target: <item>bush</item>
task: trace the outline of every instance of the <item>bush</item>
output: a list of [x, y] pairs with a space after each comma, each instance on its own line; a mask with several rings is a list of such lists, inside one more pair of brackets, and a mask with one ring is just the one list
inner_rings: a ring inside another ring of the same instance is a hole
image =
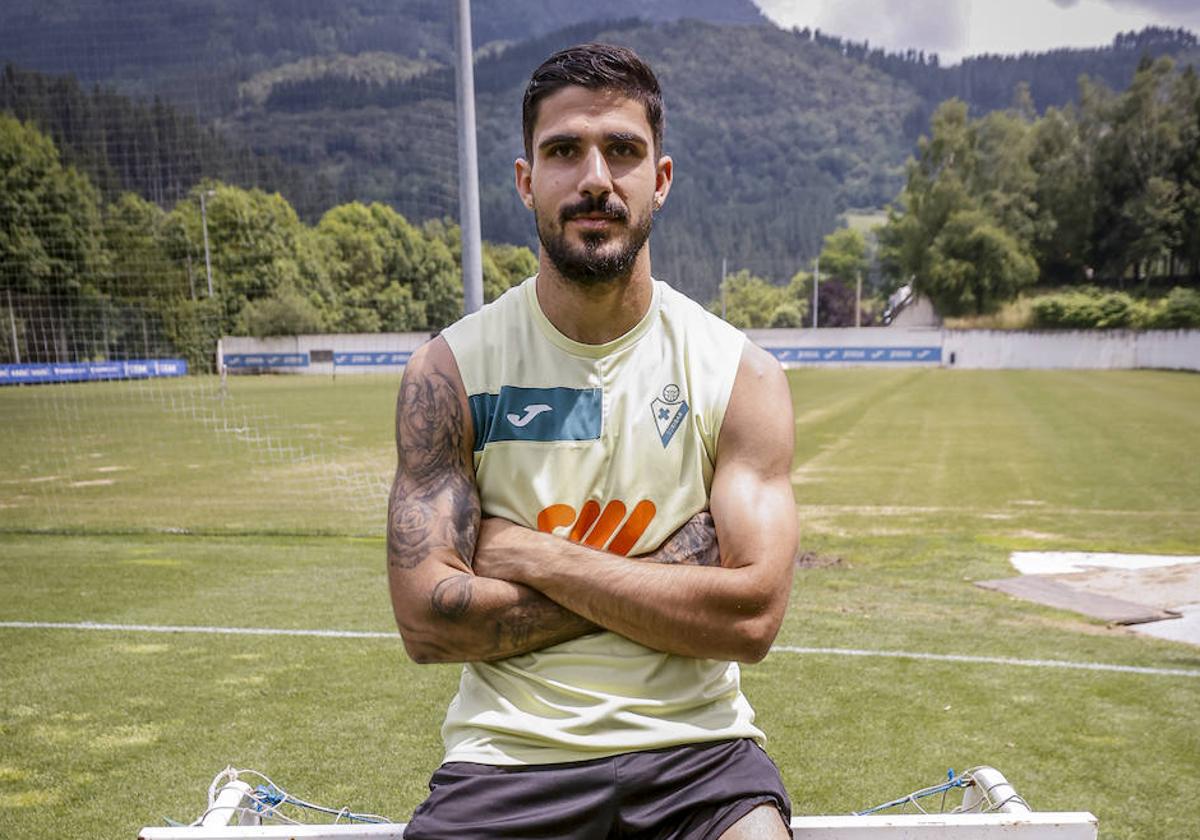
[[235, 334], [259, 337], [323, 333], [325, 325], [320, 311], [298, 291], [285, 285], [270, 297], [251, 301], [240, 311], [235, 328]]
[[1141, 329], [1152, 325], [1155, 319], [1155, 313], [1152, 305], [1135, 299], [1123, 292], [1097, 293], [1089, 288], [1039, 298], [1032, 303], [1033, 319], [1036, 327], [1054, 329], [1115, 329], [1120, 328]]
[[198, 301], [184, 300], [165, 301], [155, 307], [162, 320], [163, 333], [174, 349], [175, 353], [186, 360], [191, 373], [213, 373], [215, 368], [215, 357], [217, 342], [221, 334], [222, 314], [220, 301], [206, 298]]
[[796, 328], [802, 326], [804, 314], [800, 307], [795, 302], [785, 301], [777, 306], [770, 316], [769, 327], [774, 328]]
[[1200, 328], [1200, 291], [1182, 287], [1174, 287], [1166, 298], [1162, 309], [1157, 313], [1150, 326], [1161, 329], [1175, 329]]

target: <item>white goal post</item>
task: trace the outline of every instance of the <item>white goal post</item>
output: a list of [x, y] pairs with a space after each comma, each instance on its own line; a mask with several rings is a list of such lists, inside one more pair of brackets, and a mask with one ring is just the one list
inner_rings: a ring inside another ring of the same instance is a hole
[[[1000, 773], [991, 767], [979, 767], [969, 772], [964, 788], [963, 801], [959, 813], [878, 814], [841, 816], [794, 816], [790, 826], [794, 840], [1000, 840], [1096, 840], [1098, 831], [1097, 818], [1089, 812], [1033, 812]], [[203, 816], [192, 826], [146, 827], [138, 835], [139, 840], [302, 840], [398, 840], [404, 835], [405, 823], [340, 824], [308, 825], [300, 824], [258, 825], [262, 801], [256, 798], [256, 791], [235, 776], [231, 781], [210, 792], [210, 806]], [[916, 793], [883, 807], [914, 801]]]
[[[818, 816], [796, 817], [791, 820], [792, 837], [796, 840], [1000, 840], [1097, 840], [1097, 819], [1088, 812], [1033, 812], [1026, 814], [948, 814], [877, 816]], [[140, 840], [348, 840], [400, 840], [406, 824], [382, 825], [302, 825], [144, 828], [139, 835]]]

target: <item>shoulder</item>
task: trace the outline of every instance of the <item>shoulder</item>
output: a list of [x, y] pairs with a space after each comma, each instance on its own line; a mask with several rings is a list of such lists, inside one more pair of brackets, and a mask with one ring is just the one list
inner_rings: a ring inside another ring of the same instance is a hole
[[775, 357], [751, 342], [745, 341], [719, 439], [719, 457], [746, 457], [751, 460], [780, 465], [786, 470], [794, 451], [794, 428], [792, 398], [786, 375]]
[[529, 309], [527, 304], [528, 286], [533, 282], [531, 278], [506, 291], [498, 298], [475, 312], [465, 316], [443, 330], [439, 336], [455, 360], [464, 386], [471, 394], [486, 386], [497, 363], [497, 342], [501, 336], [507, 345], [528, 333]]
[[456, 345], [467, 341], [472, 337], [480, 335], [491, 327], [495, 322], [519, 315], [524, 311], [524, 298], [527, 293], [526, 286], [534, 281], [532, 277], [508, 289], [492, 302], [486, 304], [477, 311], [464, 316], [441, 331], [440, 335], [445, 338], [452, 348]]
[[718, 339], [726, 343], [739, 344], [746, 341], [745, 334], [716, 315], [710, 312], [693, 299], [676, 290], [665, 282], [655, 280], [661, 291], [661, 308], [665, 318], [684, 321], [689, 329]]

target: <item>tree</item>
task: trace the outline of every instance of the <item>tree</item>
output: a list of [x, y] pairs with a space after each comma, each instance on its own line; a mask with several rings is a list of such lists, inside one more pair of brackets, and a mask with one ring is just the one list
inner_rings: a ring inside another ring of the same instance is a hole
[[1086, 279], [1085, 268], [1092, 263], [1091, 245], [1096, 203], [1093, 167], [1094, 147], [1074, 111], [1051, 108], [1033, 125], [1029, 160], [1037, 179], [1033, 197], [1039, 215], [1033, 242], [1033, 252], [1043, 276], [1052, 281], [1065, 282], [1080, 282]]
[[946, 315], [982, 314], [995, 310], [1001, 302], [1013, 299], [1021, 289], [1033, 283], [1037, 276], [1037, 266], [1014, 236], [999, 227], [987, 213], [976, 211], [959, 211], [952, 215], [935, 239], [931, 248], [928, 272], [919, 279], [916, 289], [929, 297], [939, 313]]
[[[95, 285], [105, 263], [101, 229], [98, 192], [85, 176], [70, 167], [62, 167], [55, 144], [33, 126], [0, 113], [0, 287], [21, 296], [14, 304], [23, 323], [19, 330], [27, 337], [26, 361], [70, 360], [91, 355], [84, 332], [70, 328], [74, 319], [87, 317], [84, 311], [96, 295]], [[20, 302], [35, 294], [41, 302], [35, 303], [31, 297], [27, 305]]]
[[171, 256], [179, 264], [193, 263], [202, 276], [204, 261], [204, 221], [201, 214], [200, 195], [204, 193], [214, 294], [222, 302], [222, 330], [233, 331], [243, 308], [251, 302], [272, 297], [285, 284], [307, 297], [319, 311], [331, 308], [334, 296], [329, 286], [326, 262], [320, 243], [302, 223], [289, 203], [280, 194], [268, 194], [258, 189], [246, 190], [217, 182], [204, 182], [192, 190], [188, 197], [178, 202], [167, 217], [165, 236]]
[[1181, 122], [1172, 112], [1170, 90], [1174, 76], [1172, 60], [1142, 61], [1128, 90], [1112, 101], [1108, 109], [1109, 130], [1099, 139], [1096, 175], [1098, 192], [1095, 247], [1097, 260], [1106, 271], [1120, 277], [1131, 267], [1136, 280], [1157, 260], [1162, 259], [1183, 240], [1179, 226], [1185, 215], [1179, 204], [1182, 195], [1171, 175], [1181, 150]]
[[483, 282], [485, 303], [497, 299], [504, 291], [538, 272], [538, 259], [527, 247], [483, 242]]
[[722, 285], [723, 295], [709, 304], [709, 311], [723, 315], [727, 322], [742, 329], [775, 327], [797, 327], [802, 325], [807, 308], [807, 302], [795, 296], [797, 283], [782, 287], [774, 285], [744, 269], [727, 276]]
[[869, 265], [866, 240], [859, 231], [848, 228], [841, 228], [825, 236], [820, 256], [820, 266], [823, 277], [835, 278], [852, 287], [856, 284], [857, 278], [868, 271]]
[[179, 264], [171, 260], [166, 240], [166, 213], [159, 207], [132, 193], [123, 193], [118, 199], [103, 209], [103, 241], [108, 254], [107, 270], [100, 281], [101, 290], [115, 298], [151, 301], [185, 296], [196, 297], [194, 286], [190, 285], [185, 272]]

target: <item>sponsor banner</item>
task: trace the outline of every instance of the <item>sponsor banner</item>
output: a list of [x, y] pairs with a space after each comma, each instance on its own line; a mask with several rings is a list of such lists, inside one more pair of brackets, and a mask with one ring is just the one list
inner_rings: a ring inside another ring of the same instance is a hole
[[226, 368], [266, 368], [307, 367], [309, 363], [308, 353], [250, 353], [248, 354], [226, 354], [223, 358], [223, 362]]
[[336, 366], [402, 366], [407, 364], [413, 353], [406, 351], [404, 352], [334, 352], [333, 361]]
[[876, 363], [915, 363], [940, 364], [942, 360], [942, 348], [938, 346], [926, 347], [797, 347], [787, 348], [779, 347], [765, 348], [781, 362], [810, 364], [839, 363], [871, 364]]
[[188, 371], [187, 362], [182, 359], [153, 359], [104, 362], [49, 363], [39, 364], [12, 364], [0, 365], [0, 385], [17, 384], [35, 384], [185, 376]]

